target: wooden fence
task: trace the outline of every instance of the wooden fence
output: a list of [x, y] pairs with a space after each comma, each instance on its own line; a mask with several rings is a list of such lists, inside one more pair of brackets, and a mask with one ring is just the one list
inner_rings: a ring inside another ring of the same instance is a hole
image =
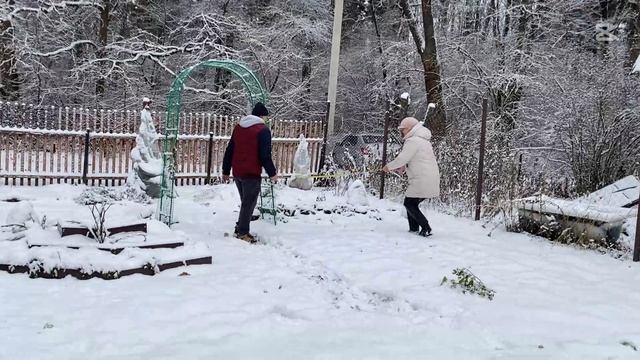
[[[43, 107], [0, 102], [0, 185], [40, 185], [58, 183], [80, 183], [83, 177], [84, 155], [87, 130], [89, 134], [89, 153], [87, 164], [87, 180], [90, 185], [123, 185], [132, 167], [130, 152], [135, 146], [136, 131], [139, 124], [139, 111], [116, 111], [92, 109]], [[234, 126], [240, 118], [204, 113], [182, 113], [177, 153], [177, 179], [179, 185], [202, 184], [206, 182], [208, 153], [212, 153], [210, 174], [215, 177], [221, 174], [223, 154]], [[273, 139], [273, 157], [280, 174], [287, 175], [293, 172], [293, 158], [301, 133], [307, 138], [313, 168], [318, 168], [322, 139], [322, 123], [317, 121], [287, 121], [276, 119], [271, 124]], [[153, 113], [158, 133], [164, 128], [164, 113]]]

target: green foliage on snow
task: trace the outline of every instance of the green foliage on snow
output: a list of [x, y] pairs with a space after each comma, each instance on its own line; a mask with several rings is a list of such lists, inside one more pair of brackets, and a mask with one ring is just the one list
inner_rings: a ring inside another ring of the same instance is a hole
[[447, 283], [450, 284], [451, 288], [460, 288], [463, 294], [469, 293], [493, 300], [495, 295], [495, 291], [489, 288], [476, 276], [467, 268], [456, 268], [451, 272], [458, 278], [454, 279], [448, 279], [445, 275], [441, 282], [441, 286]]

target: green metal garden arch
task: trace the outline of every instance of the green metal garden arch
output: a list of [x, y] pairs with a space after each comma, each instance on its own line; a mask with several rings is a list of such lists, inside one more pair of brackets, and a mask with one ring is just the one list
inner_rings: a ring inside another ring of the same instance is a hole
[[167, 115], [164, 133], [163, 154], [162, 152], [163, 168], [161, 183], [161, 191], [157, 216], [158, 220], [170, 226], [172, 223], [175, 193], [174, 189], [175, 185], [176, 153], [181, 106], [181, 99], [185, 84], [191, 73], [200, 69], [220, 69], [225, 70], [233, 74], [241, 81], [248, 96], [248, 102], [251, 107], [258, 102], [268, 104], [268, 93], [254, 72], [248, 67], [240, 62], [231, 60], [208, 60], [192, 66], [182, 71], [173, 82], [167, 98]]

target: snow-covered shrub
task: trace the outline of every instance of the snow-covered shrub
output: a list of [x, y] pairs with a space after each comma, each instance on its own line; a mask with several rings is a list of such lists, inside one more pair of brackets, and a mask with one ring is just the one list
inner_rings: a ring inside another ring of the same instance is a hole
[[495, 291], [489, 288], [476, 276], [467, 268], [457, 268], [452, 271], [452, 275], [456, 275], [456, 279], [448, 279], [445, 275], [441, 282], [441, 286], [445, 284], [450, 284], [451, 288], [460, 288], [463, 294], [470, 293], [492, 300], [495, 295]]
[[106, 225], [106, 214], [112, 205], [111, 203], [103, 202], [90, 204], [89, 206], [93, 219], [94, 223], [89, 229], [90, 233], [92, 234], [94, 239], [99, 243], [104, 243], [106, 239], [109, 235]]
[[441, 195], [439, 200], [456, 215], [470, 215], [475, 192], [475, 183], [477, 168], [477, 157], [473, 142], [469, 135], [465, 132], [451, 131], [449, 135], [440, 142], [435, 144], [434, 149], [439, 168], [441, 178], [440, 183]]
[[142, 204], [151, 204], [153, 201], [146, 193], [134, 187], [126, 186], [121, 192], [122, 200], [126, 200]]
[[333, 187], [336, 185], [336, 181], [335, 176], [338, 169], [334, 161], [331, 156], [326, 156], [325, 163], [319, 173], [314, 186], [319, 187]]
[[369, 203], [367, 190], [364, 184], [359, 180], [355, 180], [349, 187], [347, 193], [347, 203], [354, 206], [367, 206]]
[[143, 204], [150, 204], [153, 200], [143, 192], [131, 187], [127, 186], [122, 189], [117, 188], [105, 187], [99, 186], [101, 187], [94, 187], [86, 188], [79, 196], [74, 199], [77, 204], [84, 205], [89, 205], [101, 203], [111, 203], [119, 201], [127, 200]]
[[86, 188], [75, 200], [79, 204], [88, 206], [92, 216], [93, 222], [89, 227], [89, 231], [98, 243], [104, 243], [109, 235], [106, 225], [106, 214], [115, 202], [127, 199], [127, 196], [135, 196], [147, 203], [147, 198], [140, 198], [139, 192], [130, 193], [125, 190], [124, 192], [114, 188], [100, 187]]
[[112, 203], [117, 201], [121, 201], [123, 197], [121, 192], [114, 188], [105, 187], [99, 186], [101, 187], [94, 187], [86, 188], [78, 197], [74, 199], [78, 204], [83, 205], [91, 205], [101, 203]]
[[[513, 200], [542, 193], [553, 196], [566, 197], [574, 194], [569, 176], [547, 176], [552, 171], [536, 158], [527, 157], [515, 150], [512, 144], [514, 133], [488, 132], [485, 154], [482, 199], [482, 214], [486, 219], [501, 214], [508, 229], [517, 229], [516, 216], [511, 205]], [[476, 185], [479, 160], [479, 134], [470, 126], [467, 130], [450, 132], [435, 148], [441, 176], [441, 192], [440, 201], [445, 210], [456, 215], [472, 216], [475, 208]]]
[[605, 98], [599, 98], [593, 107], [599, 107], [600, 111], [584, 118], [575, 118], [567, 123], [558, 126], [559, 131], [562, 135], [563, 146], [566, 150], [575, 180], [578, 193], [589, 193], [610, 184], [631, 173], [638, 168], [640, 161], [640, 131], [638, 127], [640, 120], [640, 108], [619, 110]]

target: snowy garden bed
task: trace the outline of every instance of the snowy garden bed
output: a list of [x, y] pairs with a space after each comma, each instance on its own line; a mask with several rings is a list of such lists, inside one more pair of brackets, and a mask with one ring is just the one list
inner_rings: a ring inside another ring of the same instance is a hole
[[[206, 243], [191, 241], [186, 235], [172, 230], [158, 221], [150, 219], [154, 205], [124, 200], [116, 190], [110, 189], [106, 195], [110, 198], [110, 210], [104, 214], [103, 225], [97, 222], [85, 204], [106, 201], [105, 195], [90, 191], [75, 198], [66, 198], [64, 193], [53, 201], [29, 201], [17, 196], [11, 196], [12, 202], [0, 202], [0, 219], [7, 218], [0, 234], [0, 270], [12, 273], [27, 273], [30, 277], [59, 278], [71, 276], [81, 279], [95, 278], [114, 279], [133, 274], [153, 275], [161, 271], [181, 266], [212, 263], [211, 251]], [[105, 237], [98, 239], [97, 230], [102, 225]]]
[[[0, 271], [0, 288], [12, 290], [0, 293], [2, 320], [0, 336], [5, 342], [0, 358], [56, 359], [137, 359], [179, 354], [184, 358], [268, 359], [318, 357], [333, 358], [395, 358], [420, 359], [428, 352], [438, 358], [585, 358], [585, 352], [626, 359], [638, 355], [628, 344], [640, 344], [635, 307], [640, 297], [633, 285], [640, 281], [640, 269], [626, 257], [618, 260], [592, 252], [554, 244], [532, 236], [493, 230], [490, 237], [484, 224], [426, 209], [435, 234], [427, 239], [408, 233], [401, 203], [367, 197], [367, 205], [349, 205], [348, 196], [329, 189], [299, 190], [276, 184], [276, 201], [282, 208], [316, 210], [306, 216], [299, 210], [285, 222], [252, 221], [251, 230], [259, 235], [263, 245], [257, 246], [224, 235], [232, 231], [240, 205], [235, 184], [223, 185], [179, 188], [175, 212], [177, 222], [169, 232], [163, 225], [145, 218], [154, 205], [120, 199], [110, 208], [110, 226], [147, 222], [147, 242], [152, 242], [152, 234], [185, 243], [184, 247], [205, 245], [216, 249], [216, 265], [166, 270], [153, 277], [134, 275], [115, 281], [30, 281], [26, 275], [13, 275]], [[34, 225], [28, 230], [31, 241], [45, 234], [62, 241], [56, 227], [58, 220], [91, 221], [90, 211], [75, 201], [84, 187], [56, 186], [2, 189], [3, 194], [30, 200], [41, 217], [47, 215], [46, 230]], [[151, 264], [139, 271], [149, 273], [164, 269], [159, 262], [172, 260], [161, 250], [142, 253], [129, 248], [120, 255], [139, 256], [123, 266], [143, 266], [145, 258]], [[60, 253], [62, 257], [90, 253], [98, 270], [102, 259], [113, 260], [109, 251], [81, 251]], [[15, 203], [1, 202], [0, 221], [4, 221]], [[66, 237], [74, 245], [90, 244], [94, 241], [77, 235]], [[142, 240], [142, 233], [119, 239], [114, 244]], [[1, 253], [14, 242], [2, 241]], [[43, 250], [22, 246], [22, 252]]]

